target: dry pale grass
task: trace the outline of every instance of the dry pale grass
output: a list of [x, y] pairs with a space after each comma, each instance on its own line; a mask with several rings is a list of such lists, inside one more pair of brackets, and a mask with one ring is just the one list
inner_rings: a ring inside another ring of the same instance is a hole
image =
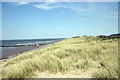
[[[67, 76], [76, 77], [88, 77], [109, 78], [116, 78], [118, 77], [117, 73], [118, 75], [118, 59], [118, 44], [117, 39], [102, 39], [94, 37], [88, 36], [84, 37], [76, 38], [70, 38], [60, 42], [56, 43], [49, 47], [44, 49], [34, 51], [27, 54], [21, 55], [15, 58], [5, 62], [4, 63], [2, 66], [2, 77], [5, 78], [26, 78], [35, 76], [40, 77], [43, 75], [47, 75], [45, 76], [50, 75], [49, 77], [69, 77]], [[70, 72], [72, 71], [73, 73]], [[80, 72], [83, 71], [82, 73]], [[36, 74], [37, 71], [37, 76]], [[96, 70], [97, 68], [97, 72]]]

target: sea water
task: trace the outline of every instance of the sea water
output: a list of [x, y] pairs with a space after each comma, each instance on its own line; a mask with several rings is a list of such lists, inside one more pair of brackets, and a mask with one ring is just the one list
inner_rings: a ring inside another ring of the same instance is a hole
[[[0, 43], [3, 43], [1, 44], [0, 45], [0, 51], [1, 49], [0, 54], [0, 59], [2, 55], [2, 57], [6, 56], [9, 56], [10, 55], [19, 53], [24, 52], [37, 48], [37, 46], [24, 46], [26, 45], [39, 44], [47, 44], [54, 43], [58, 41], [63, 40], [63, 38], [59, 38], [55, 39], [35, 39], [21, 40], [1, 40]], [[15, 47], [18, 46], [20, 47]]]

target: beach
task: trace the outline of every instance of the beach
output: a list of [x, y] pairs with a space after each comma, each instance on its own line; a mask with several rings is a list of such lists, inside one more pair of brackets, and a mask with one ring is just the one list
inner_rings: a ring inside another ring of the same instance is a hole
[[2, 16], [1, 20], [0, 51], [0, 67], [1, 73], [0, 78], [9, 80], [16, 79], [22, 80], [38, 78], [72, 78], [83, 79], [83, 78], [92, 80], [96, 79], [101, 78], [105, 80], [109, 80], [109, 78], [116, 80], [119, 78], [119, 68], [118, 70], [120, 56], [119, 56], [119, 47], [120, 33], [118, 30], [118, 26], [119, 20], [118, 20], [120, 9], [120, 4], [118, 0], [1, 0], [1, 16]]

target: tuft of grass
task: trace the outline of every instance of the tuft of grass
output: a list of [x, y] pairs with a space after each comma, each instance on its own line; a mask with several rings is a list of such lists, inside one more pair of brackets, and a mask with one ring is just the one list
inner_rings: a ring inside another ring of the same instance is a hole
[[116, 49], [112, 49], [111, 52], [108, 53], [106, 50], [103, 55], [100, 56], [101, 60], [100, 58], [100, 68], [99, 66], [98, 70], [94, 75], [94, 77], [101, 78], [118, 78], [118, 71], [119, 73], [118, 66], [118, 50]]
[[[2, 65], [2, 77], [5, 78], [26, 78], [31, 77], [36, 74], [34, 73], [37, 71], [42, 72], [46, 72], [55, 73], [55, 74], [59, 72], [65, 73], [70, 71], [73, 70], [86, 70], [92, 67], [94, 67], [98, 69], [98, 71], [94, 73], [93, 77], [102, 78], [100, 77], [107, 78], [117, 78], [118, 76], [118, 67], [117, 69], [118, 63], [117, 57], [118, 55], [118, 46], [117, 39], [103, 39], [95, 37], [89, 36], [84, 36], [86, 37], [70, 38], [60, 42], [58, 42], [47, 48], [30, 52], [26, 54], [21, 55], [12, 59], [8, 61], [5, 61]], [[97, 62], [99, 66], [95, 66], [97, 65], [93, 63], [96, 62]]]

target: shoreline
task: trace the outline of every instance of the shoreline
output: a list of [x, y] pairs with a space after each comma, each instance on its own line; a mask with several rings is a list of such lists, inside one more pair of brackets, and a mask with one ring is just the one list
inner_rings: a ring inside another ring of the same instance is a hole
[[[38, 50], [49, 47], [49, 46], [58, 42], [63, 41], [61, 40], [53, 42], [46, 43], [36, 44], [20, 45], [8, 46], [4, 46], [1, 48], [14, 47], [18, 48], [21, 47], [35, 47], [35, 48], [27, 50], [16, 52], [18, 53], [14, 53], [4, 56], [0, 57], [0, 61], [5, 60], [9, 60], [20, 55], [25, 54], [32, 51]], [[64, 38], [64, 40], [65, 40], [65, 39]], [[3, 51], [2, 50], [2, 52], [3, 52]]]
[[[6, 55], [6, 56], [2, 56], [2, 58], [0, 58], [0, 61], [2, 61], [2, 60], [9, 60], [13, 58], [14, 58], [20, 55], [28, 53], [28, 52], [35, 51], [35, 50], [39, 50], [48, 47], [51, 45], [55, 43], [49, 43], [49, 44], [40, 44], [39, 46], [34, 46], [34, 47], [37, 47], [35, 49], [27, 50], [23, 52], [16, 53], [15, 54], [14, 53], [9, 55]], [[55, 42], [56, 43], [56, 42]], [[21, 47], [21, 46], [20, 46]], [[23, 46], [22, 46], [23, 47]], [[25, 47], [25, 46], [24, 47]]]

